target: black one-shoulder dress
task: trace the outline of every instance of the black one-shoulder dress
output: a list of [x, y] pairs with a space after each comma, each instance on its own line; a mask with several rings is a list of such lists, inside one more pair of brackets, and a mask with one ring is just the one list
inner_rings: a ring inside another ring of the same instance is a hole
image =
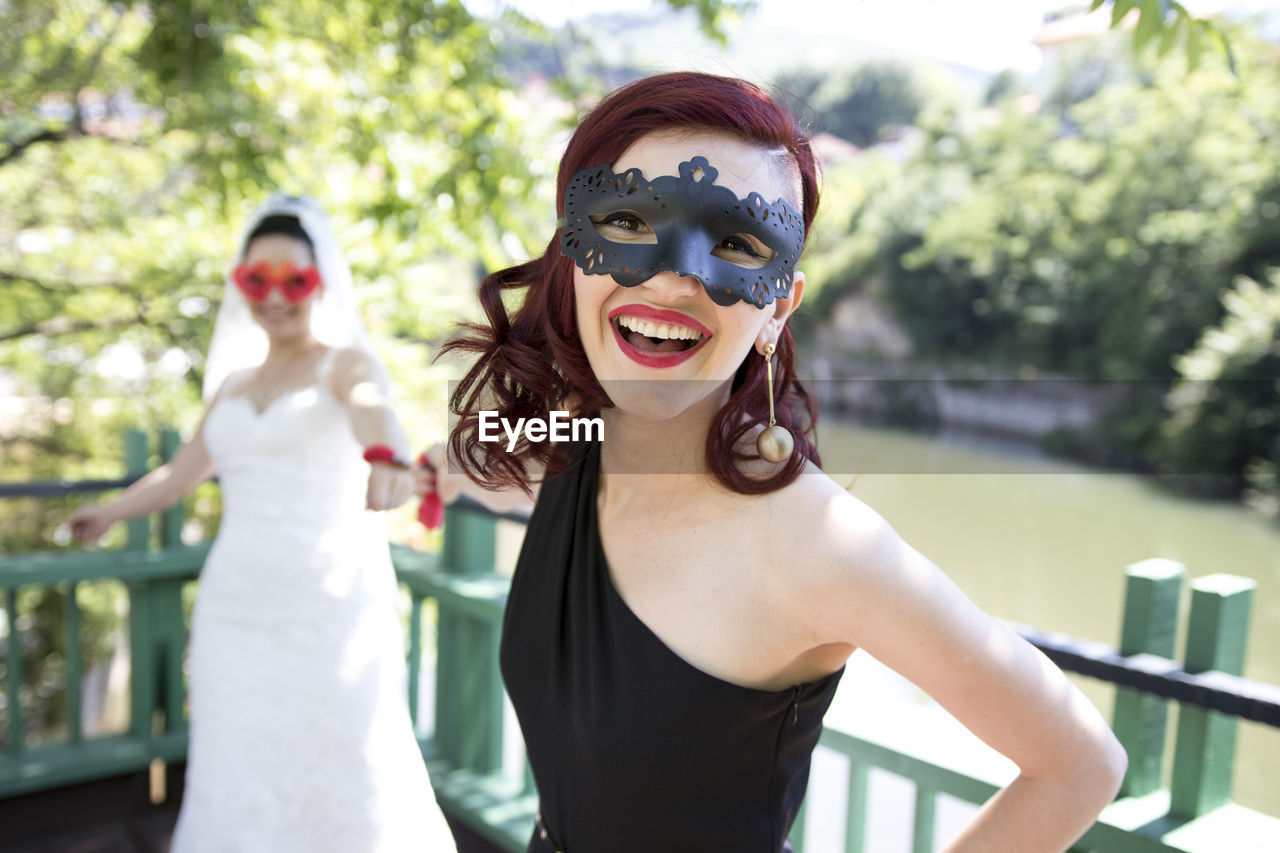
[[780, 691], [766, 691], [732, 684], [702, 671], [675, 654], [630, 610], [611, 583], [597, 527], [598, 445], [579, 455], [581, 462], [543, 483], [516, 567], [507, 606], [501, 648], [502, 673], [522, 729], [542, 808], [529, 853], [777, 853], [782, 850], [806, 789], [812, 753], [843, 669], [821, 680]]

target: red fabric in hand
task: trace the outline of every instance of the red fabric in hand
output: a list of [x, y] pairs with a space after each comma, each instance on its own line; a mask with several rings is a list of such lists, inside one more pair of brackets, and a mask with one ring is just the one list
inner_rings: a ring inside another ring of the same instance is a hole
[[[424, 492], [418, 511], [418, 520], [429, 529], [437, 529], [443, 524], [444, 508], [437, 491]], [[418, 465], [422, 467], [432, 467], [424, 452], [417, 458]]]

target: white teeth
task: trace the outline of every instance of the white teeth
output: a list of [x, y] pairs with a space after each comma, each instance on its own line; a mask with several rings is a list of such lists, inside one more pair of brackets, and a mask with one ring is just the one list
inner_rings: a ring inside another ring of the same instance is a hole
[[648, 337], [664, 339], [691, 340], [696, 341], [702, 337], [702, 333], [695, 329], [674, 324], [656, 322], [629, 315], [620, 315], [617, 319], [619, 325]]

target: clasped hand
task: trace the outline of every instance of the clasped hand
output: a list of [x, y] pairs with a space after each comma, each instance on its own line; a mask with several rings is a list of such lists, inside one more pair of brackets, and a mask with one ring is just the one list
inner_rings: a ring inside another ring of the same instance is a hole
[[409, 470], [385, 463], [371, 463], [366, 498], [366, 508], [377, 511], [392, 509], [402, 504], [416, 493], [414, 474]]

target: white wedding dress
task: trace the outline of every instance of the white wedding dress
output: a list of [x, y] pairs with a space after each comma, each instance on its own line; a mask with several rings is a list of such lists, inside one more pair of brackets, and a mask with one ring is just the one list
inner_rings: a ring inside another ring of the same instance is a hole
[[[191, 733], [184, 799], [172, 846], [174, 853], [388, 853], [456, 850], [436, 803], [408, 715], [402, 629], [382, 516], [364, 510], [368, 471], [346, 413], [323, 380], [285, 394], [260, 413], [246, 397], [228, 397], [216, 402], [204, 425], [204, 438], [222, 487], [224, 512], [221, 528], [200, 577], [190, 642]], [[325, 377], [331, 357], [324, 358], [319, 375]]]

